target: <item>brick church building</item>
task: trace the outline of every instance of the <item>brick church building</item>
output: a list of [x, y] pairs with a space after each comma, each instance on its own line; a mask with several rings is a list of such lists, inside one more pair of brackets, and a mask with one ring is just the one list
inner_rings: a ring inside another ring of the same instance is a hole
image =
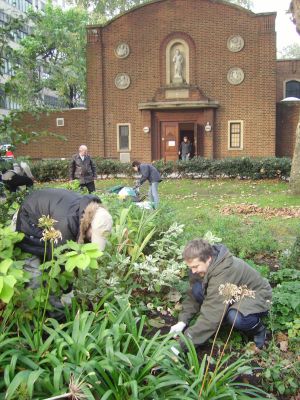
[[292, 156], [300, 108], [300, 60], [276, 60], [275, 13], [256, 14], [248, 10], [221, 0], [155, 0], [120, 15], [103, 26], [88, 26], [87, 31], [87, 82], [88, 92], [86, 109], [75, 109], [52, 113], [35, 122], [35, 130], [47, 130], [66, 136], [67, 142], [61, 142], [53, 137], [43, 138], [37, 143], [18, 147], [18, 153], [30, 155], [34, 158], [70, 157], [77, 149], [80, 144], [86, 144], [91, 155], [130, 161], [137, 159], [148, 161], [160, 159], [177, 160], [179, 145], [185, 135], [193, 142], [193, 155], [214, 158], [253, 156]]

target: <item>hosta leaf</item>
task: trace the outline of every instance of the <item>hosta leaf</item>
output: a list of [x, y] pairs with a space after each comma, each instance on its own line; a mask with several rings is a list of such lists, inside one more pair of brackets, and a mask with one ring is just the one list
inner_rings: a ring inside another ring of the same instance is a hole
[[3, 287], [3, 282], [4, 284], [3, 279], [3, 278], [4, 277], [0, 276], [0, 294]]

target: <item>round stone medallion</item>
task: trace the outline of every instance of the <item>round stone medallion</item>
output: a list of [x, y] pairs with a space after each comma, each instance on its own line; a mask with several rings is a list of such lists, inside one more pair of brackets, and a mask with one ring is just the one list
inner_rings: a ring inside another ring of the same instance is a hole
[[244, 73], [242, 69], [237, 67], [233, 67], [235, 68], [231, 68], [228, 72], [227, 77], [228, 82], [234, 85], [237, 85], [243, 82], [244, 78]]
[[129, 87], [130, 83], [130, 78], [128, 74], [124, 73], [119, 73], [115, 78], [115, 86], [119, 89], [127, 89]]
[[239, 35], [233, 35], [229, 37], [227, 41], [227, 48], [232, 52], [238, 52], [242, 50], [244, 46], [244, 39]]
[[126, 58], [129, 54], [130, 50], [128, 44], [126, 43], [120, 43], [116, 46], [115, 51], [115, 55], [119, 58]]

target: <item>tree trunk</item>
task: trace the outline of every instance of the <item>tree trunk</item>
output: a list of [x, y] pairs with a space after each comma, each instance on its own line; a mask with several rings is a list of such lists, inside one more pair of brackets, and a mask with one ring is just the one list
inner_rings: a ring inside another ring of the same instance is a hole
[[299, 121], [297, 127], [296, 134], [296, 138], [294, 152], [292, 163], [291, 173], [290, 178], [290, 188], [293, 194], [300, 195], [300, 114], [299, 117]]
[[[299, 120], [296, 131], [296, 138], [294, 151], [291, 171], [290, 180], [290, 187], [293, 194], [300, 195], [300, 114], [299, 116]], [[295, 23], [297, 31], [300, 35], [300, 0], [291, 0], [290, 11], [292, 12], [293, 22]]]

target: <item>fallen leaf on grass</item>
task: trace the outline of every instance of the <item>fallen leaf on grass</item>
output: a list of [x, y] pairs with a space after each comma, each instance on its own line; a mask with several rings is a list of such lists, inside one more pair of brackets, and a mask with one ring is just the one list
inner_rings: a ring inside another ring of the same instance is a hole
[[158, 317], [157, 318], [149, 319], [148, 322], [150, 326], [157, 328], [161, 328], [165, 326], [165, 322], [162, 318]]
[[280, 349], [282, 352], [287, 352], [288, 348], [288, 341], [281, 341], [280, 343], [279, 341]]
[[180, 292], [175, 290], [171, 290], [166, 297], [166, 300], [172, 302], [176, 303], [180, 300], [182, 296]]

